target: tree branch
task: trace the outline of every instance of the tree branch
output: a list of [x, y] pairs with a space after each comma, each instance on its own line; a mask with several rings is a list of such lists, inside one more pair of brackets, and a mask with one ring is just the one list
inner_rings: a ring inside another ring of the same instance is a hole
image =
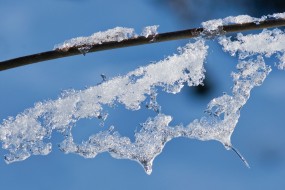
[[[147, 36], [149, 37], [140, 36], [118, 42], [117, 41], [111, 42], [104, 42], [101, 44], [96, 44], [92, 45], [88, 53], [119, 48], [141, 45], [182, 39], [192, 38], [200, 36], [212, 37], [217, 36], [223, 34], [252, 30], [269, 28], [276, 27], [285, 26], [285, 19], [269, 19], [258, 23], [252, 22], [240, 24], [235, 24], [222, 26], [219, 31], [215, 31], [214, 34], [204, 30], [203, 28], [196, 28], [178, 31], [158, 34], [154, 36]], [[77, 49], [81, 47], [70, 47], [67, 51], [59, 50], [54, 50], [25, 56], [4, 61], [0, 62], [0, 71], [6, 70], [30, 64], [61, 58], [71, 56], [82, 54], [83, 53]]]

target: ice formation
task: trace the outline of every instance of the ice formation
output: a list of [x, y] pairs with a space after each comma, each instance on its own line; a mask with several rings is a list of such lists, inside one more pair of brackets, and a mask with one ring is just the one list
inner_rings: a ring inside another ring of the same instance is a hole
[[[240, 116], [240, 111], [250, 97], [251, 90], [256, 86], [260, 86], [272, 69], [264, 63], [264, 57], [278, 56], [279, 61], [278, 68], [284, 69], [285, 65], [284, 47], [285, 41], [285, 34], [280, 30], [265, 30], [259, 34], [252, 34], [246, 35], [238, 34], [237, 38], [233, 40], [229, 37], [222, 36], [218, 39], [224, 50], [232, 55], [238, 55], [239, 59], [237, 66], [237, 72], [232, 73], [233, 83], [232, 94], [225, 94], [210, 101], [203, 117], [195, 120], [186, 125], [171, 126], [172, 117], [159, 112], [160, 108], [156, 100], [157, 93], [155, 89], [160, 86], [168, 93], [179, 93], [185, 82], [190, 86], [196, 86], [203, 83], [205, 69], [203, 65], [206, 58], [208, 47], [202, 38], [193, 43], [189, 43], [184, 47], [179, 49], [179, 54], [175, 54], [163, 60], [135, 70], [130, 72], [124, 76], [120, 76], [109, 80], [103, 75], [104, 82], [84, 90], [69, 90], [56, 100], [52, 100], [36, 103], [34, 107], [28, 109], [14, 117], [10, 117], [0, 125], [0, 139], [2, 146], [9, 153], [4, 157], [7, 163], [24, 160], [32, 155], [46, 155], [50, 153], [53, 145], [48, 141], [53, 130], [63, 133], [64, 138], [59, 147], [64, 153], [75, 153], [87, 158], [92, 158], [103, 152], [109, 152], [114, 158], [135, 160], [142, 165], [148, 175], [152, 172], [152, 164], [155, 157], [161, 153], [166, 143], [175, 138], [182, 137], [203, 140], [215, 140], [221, 142], [227, 149], [231, 149], [237, 153], [244, 162], [248, 165], [245, 160], [231, 144], [231, 137]], [[113, 127], [90, 136], [88, 140], [79, 144], [74, 142], [71, 130], [78, 120], [85, 118], [96, 118], [104, 120], [107, 116], [103, 109], [103, 105], [121, 104], [131, 110], [138, 110], [147, 97], [151, 98], [148, 109], [152, 109], [158, 114], [153, 118], [149, 118], [141, 125], [141, 129], [135, 133], [135, 140], [131, 141], [128, 137], [121, 136]], [[56, 47], [60, 49], [89, 45], [95, 43], [101, 43], [105, 40], [123, 40], [135, 34], [132, 29], [117, 28], [118, 35], [106, 35], [108, 31], [94, 34], [90, 37], [74, 39]], [[203, 27], [208, 31], [216, 30], [224, 23], [259, 22], [266, 17], [283, 18], [285, 13], [280, 13], [258, 19], [244, 15], [211, 21], [203, 23]], [[145, 29], [143, 33], [144, 36], [155, 35], [157, 27], [153, 26]]]
[[232, 55], [238, 54], [240, 59], [244, 59], [256, 55], [263, 55], [269, 57], [274, 54], [278, 57], [280, 61], [278, 64], [278, 69], [285, 69], [285, 45], [284, 47], [285, 36], [284, 32], [279, 29], [275, 29], [273, 30], [264, 30], [258, 34], [252, 34], [244, 35], [240, 33], [237, 36], [237, 40], [231, 40], [231, 37], [220, 37], [219, 42], [223, 47], [224, 50], [228, 52]]
[[240, 15], [238, 16], [230, 16], [223, 19], [215, 19], [204, 22], [201, 23], [201, 24], [206, 31], [212, 31], [219, 30], [219, 26], [220, 27], [224, 25], [233, 24], [238, 24], [250, 22], [258, 22], [262, 21], [266, 19], [266, 17], [259, 18], [255, 18], [248, 15]]
[[117, 27], [113, 28], [106, 31], [101, 32], [97, 32], [87, 37], [79, 37], [64, 41], [63, 43], [55, 45], [54, 50], [59, 50], [66, 51], [72, 47], [84, 48], [86, 49], [91, 46], [97, 44], [101, 44], [104, 42], [118, 41], [119, 42], [127, 39], [136, 37], [137, 36], [133, 28]]
[[283, 13], [275, 13], [271, 15], [268, 16], [270, 17], [278, 19], [285, 19], [285, 12]]
[[[73, 146], [72, 140], [71, 127], [79, 120], [83, 118], [103, 118], [103, 113], [102, 106], [117, 103], [123, 104], [127, 109], [136, 110], [140, 109], [141, 102], [145, 100], [147, 96], [153, 96], [153, 88], [162, 87], [167, 93], [178, 93], [186, 82], [191, 86], [201, 84], [204, 78], [204, 70], [203, 63], [207, 53], [207, 47], [202, 39], [194, 43], [189, 43], [183, 48], [179, 48], [179, 54], [176, 54], [154, 64], [151, 64], [145, 67], [141, 67], [131, 72], [124, 76], [120, 76], [104, 82], [96, 86], [80, 91], [67, 91], [57, 100], [36, 103], [34, 107], [26, 110], [22, 113], [18, 114], [15, 118], [11, 117], [4, 121], [0, 127], [0, 139], [3, 145], [3, 148], [9, 150], [9, 154], [4, 157], [7, 163], [23, 160], [32, 155], [36, 155], [40, 154], [45, 155], [51, 151], [51, 144], [47, 142], [53, 130], [61, 131], [67, 139], [60, 146], [63, 151], [68, 152], [75, 152], [84, 155], [79, 149], [81, 146]], [[156, 71], [159, 71], [159, 76]]]
[[[133, 28], [117, 27], [115, 27], [115, 28], [104, 31], [97, 32], [87, 37], [78, 37], [67, 40], [60, 44], [58, 44], [54, 46], [54, 50], [67, 51], [71, 48], [75, 47], [76, 48], [84, 55], [89, 51], [92, 46], [92, 45], [101, 44], [105, 42], [118, 42], [129, 39], [138, 37], [138, 36]], [[144, 27], [142, 32], [141, 35], [146, 37], [151, 36], [155, 36], [157, 33], [157, 29], [160, 25], [154, 25], [152, 26], [148, 26]]]
[[264, 20], [273, 18], [274, 19], [284, 19], [285, 17], [285, 13], [275, 13], [275, 14], [264, 16], [263, 16], [260, 18], [250, 17], [252, 16], [247, 15], [231, 16], [221, 19], [215, 19], [203, 22], [201, 24], [205, 31], [209, 33], [209, 32], [212, 33], [223, 32], [221, 31], [220, 31], [222, 26], [224, 25], [235, 24], [240, 24], [252, 22], [257, 23], [264, 21]]
[[[255, 60], [241, 61], [237, 66], [239, 72], [233, 74], [234, 84], [232, 95], [224, 95], [214, 99], [208, 104], [207, 115], [198, 120], [195, 120], [185, 127], [183, 126], [171, 126], [169, 125], [173, 117], [162, 114], [158, 114], [155, 118], [149, 118], [142, 126], [141, 130], [135, 134], [135, 142], [133, 142], [127, 137], [122, 137], [118, 132], [114, 132], [113, 129], [96, 134], [90, 137], [88, 141], [84, 142], [80, 145], [77, 145], [73, 143], [72, 137], [68, 138], [62, 143], [61, 148], [65, 153], [76, 153], [88, 158], [93, 158], [98, 154], [104, 152], [109, 152], [114, 158], [123, 159], [130, 159], [139, 162], [144, 168], [147, 174], [152, 173], [152, 163], [156, 156], [161, 153], [166, 143], [174, 138], [181, 137], [192, 138], [202, 140], [216, 140], [221, 142], [225, 147], [229, 149], [233, 148], [230, 141], [231, 135], [238, 121], [240, 114], [240, 109], [246, 102], [250, 96], [250, 92], [253, 87], [261, 85], [263, 81], [271, 70], [270, 67], [266, 66], [261, 56], [257, 58], [259, 59]], [[241, 157], [247, 165], [247, 162]]]
[[152, 25], [154, 26], [150, 26], [144, 27], [144, 28], [141, 34], [141, 35], [146, 37], [146, 38], [150, 36], [154, 36], [158, 34], [157, 30], [159, 26], [160, 25]]

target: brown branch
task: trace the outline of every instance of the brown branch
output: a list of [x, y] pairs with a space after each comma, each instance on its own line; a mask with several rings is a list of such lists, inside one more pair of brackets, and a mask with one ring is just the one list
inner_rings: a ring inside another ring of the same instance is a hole
[[[96, 44], [92, 45], [88, 53], [106, 50], [118, 48], [147, 44], [183, 39], [192, 38], [200, 36], [215, 36], [223, 34], [252, 30], [269, 28], [274, 27], [278, 27], [285, 26], [285, 19], [269, 19], [264, 21], [257, 23], [252, 22], [240, 24], [235, 24], [222, 26], [219, 31], [214, 31], [214, 34], [210, 32], [206, 31], [202, 28], [197, 28], [178, 31], [172, 32], [163, 33], [152, 36], [147, 37], [141, 36], [134, 38], [129, 39], [118, 42], [117, 41], [111, 42], [104, 42], [101, 44]], [[67, 51], [59, 50], [54, 50], [25, 56], [4, 61], [0, 62], [0, 71], [18, 67], [39, 62], [61, 58], [71, 56], [82, 54], [83, 53], [77, 49], [81, 47], [71, 47]]]

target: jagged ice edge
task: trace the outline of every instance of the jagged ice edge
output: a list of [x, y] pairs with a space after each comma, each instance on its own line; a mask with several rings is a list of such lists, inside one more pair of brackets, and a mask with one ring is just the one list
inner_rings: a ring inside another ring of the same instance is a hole
[[[201, 140], [216, 140], [221, 142], [226, 148], [231, 149], [240, 157], [245, 164], [249, 167], [247, 162], [231, 144], [230, 138], [238, 121], [240, 114], [240, 110], [249, 98], [251, 89], [256, 86], [260, 86], [271, 70], [271, 67], [265, 65], [262, 55], [269, 57], [274, 54], [278, 55], [279, 52], [284, 52], [284, 48], [280, 48], [280, 44], [285, 41], [283, 37], [283, 32], [276, 30], [271, 31], [265, 30], [262, 33], [255, 35], [255, 38], [249, 38], [251, 42], [257, 42], [260, 40], [265, 42], [254, 47], [262, 47], [252, 52], [247, 56], [241, 55], [249, 52], [247, 48], [235, 48], [237, 41], [231, 42], [229, 37], [226, 45], [221, 42], [227, 37], [220, 38], [220, 44], [224, 46], [224, 50], [229, 51], [225, 48], [234, 48], [238, 49], [240, 59], [257, 56], [256, 60], [251, 59], [247, 60], [241, 60], [237, 66], [239, 72], [231, 74], [234, 81], [233, 96], [226, 95], [213, 99], [208, 105], [207, 111], [208, 115], [199, 120], [195, 120], [186, 127], [180, 126], [170, 127], [169, 124], [172, 120], [171, 116], [160, 114], [153, 119], [149, 118], [140, 131], [135, 135], [136, 139], [134, 143], [131, 143], [129, 138], [120, 136], [118, 132], [107, 131], [90, 137], [88, 142], [84, 142], [82, 146], [76, 146], [77, 150], [72, 150], [75, 152], [93, 157], [102, 152], [109, 151], [114, 158], [132, 159], [139, 162], [149, 175], [152, 171], [152, 163], [156, 156], [160, 154], [165, 144], [173, 138], [180, 137], [195, 138]], [[239, 41], [242, 45], [245, 40], [238, 38]], [[279, 63], [282, 64], [282, 58]], [[115, 140], [112, 139], [116, 136]], [[107, 139], [107, 145], [105, 140]]]
[[223, 46], [223, 50], [230, 53], [234, 57], [237, 53], [240, 59], [245, 59], [251, 57], [255, 55], [263, 55], [266, 57], [270, 57], [275, 53], [280, 62], [277, 65], [278, 69], [283, 70], [285, 69], [285, 44], [284, 46], [285, 39], [285, 35], [283, 31], [279, 29], [270, 30], [264, 29], [261, 33], [257, 34], [252, 34], [244, 35], [240, 33], [237, 35], [236, 40], [231, 40], [231, 37], [227, 37], [223, 36], [219, 38], [219, 43]]
[[135, 133], [135, 141], [133, 142], [127, 137], [122, 137], [118, 132], [114, 132], [113, 129], [101, 132], [90, 137], [89, 140], [84, 142], [80, 145], [75, 144], [72, 138], [66, 139], [61, 145], [62, 150], [69, 153], [76, 153], [87, 158], [93, 158], [98, 154], [104, 152], [109, 152], [114, 158], [123, 159], [129, 159], [139, 162], [144, 168], [147, 174], [151, 174], [152, 170], [153, 161], [157, 155], [161, 153], [166, 143], [174, 138], [180, 137], [184, 137], [192, 139], [207, 140], [216, 140], [220, 142], [228, 149], [233, 149], [248, 166], [247, 162], [244, 159], [231, 144], [230, 138], [238, 121], [240, 114], [240, 110], [247, 100], [253, 87], [261, 85], [263, 81], [271, 70], [270, 67], [266, 66], [261, 56], [256, 60], [241, 61], [237, 66], [240, 72], [232, 74], [234, 81], [233, 95], [231, 96], [226, 94], [220, 97], [214, 99], [208, 104], [207, 111], [207, 115], [198, 120], [198, 118], [185, 127], [181, 126], [168, 126], [173, 117], [162, 114], [158, 114], [155, 118], [149, 118], [142, 126], [141, 130]]
[[65, 139], [60, 148], [66, 152], [72, 152], [71, 149], [80, 154], [84, 155], [83, 152], [79, 152], [79, 144], [76, 151], [73, 142], [69, 142], [72, 138], [71, 129], [78, 120], [85, 118], [102, 118], [104, 114], [102, 106], [117, 103], [123, 104], [127, 109], [136, 110], [140, 109], [140, 105], [148, 96], [152, 95], [154, 87], [162, 87], [167, 93], [178, 93], [186, 82], [191, 86], [196, 86], [202, 83], [204, 76], [204, 71], [203, 63], [207, 54], [207, 50], [208, 46], [205, 45], [204, 40], [200, 39], [194, 43], [189, 43], [184, 47], [179, 49], [179, 54], [176, 54], [154, 64], [139, 68], [123, 76], [116, 77], [110, 80], [84, 90], [77, 91], [73, 90], [66, 91], [63, 95], [56, 100], [52, 100], [36, 103], [34, 107], [27, 109], [15, 117], [10, 117], [0, 125], [0, 139], [3, 148], [10, 152], [5, 156], [5, 161], [9, 163], [23, 160], [32, 155], [45, 155], [50, 153], [52, 145], [48, 142], [51, 135], [52, 131], [61, 131]]

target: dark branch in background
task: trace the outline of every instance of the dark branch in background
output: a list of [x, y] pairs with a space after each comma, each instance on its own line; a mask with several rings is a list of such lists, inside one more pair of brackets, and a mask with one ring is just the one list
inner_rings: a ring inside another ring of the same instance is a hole
[[[183, 39], [192, 38], [200, 36], [212, 37], [229, 33], [260, 29], [275, 27], [285, 26], [285, 19], [270, 19], [258, 23], [250, 22], [251, 23], [235, 24], [222, 26], [219, 31], [215, 31], [213, 33], [206, 31], [202, 28], [197, 28], [179, 31], [163, 33], [152, 36], [147, 37], [141, 36], [134, 38], [129, 39], [118, 42], [104, 42], [101, 44], [93, 44], [87, 53], [119, 48], [148, 44], [161, 42], [175, 40]], [[82, 54], [83, 53], [77, 49], [83, 46], [70, 47], [67, 51], [60, 50], [56, 50], [39, 53], [8, 60], [0, 62], [0, 71], [18, 67], [39, 62], [61, 58], [71, 56]]]

